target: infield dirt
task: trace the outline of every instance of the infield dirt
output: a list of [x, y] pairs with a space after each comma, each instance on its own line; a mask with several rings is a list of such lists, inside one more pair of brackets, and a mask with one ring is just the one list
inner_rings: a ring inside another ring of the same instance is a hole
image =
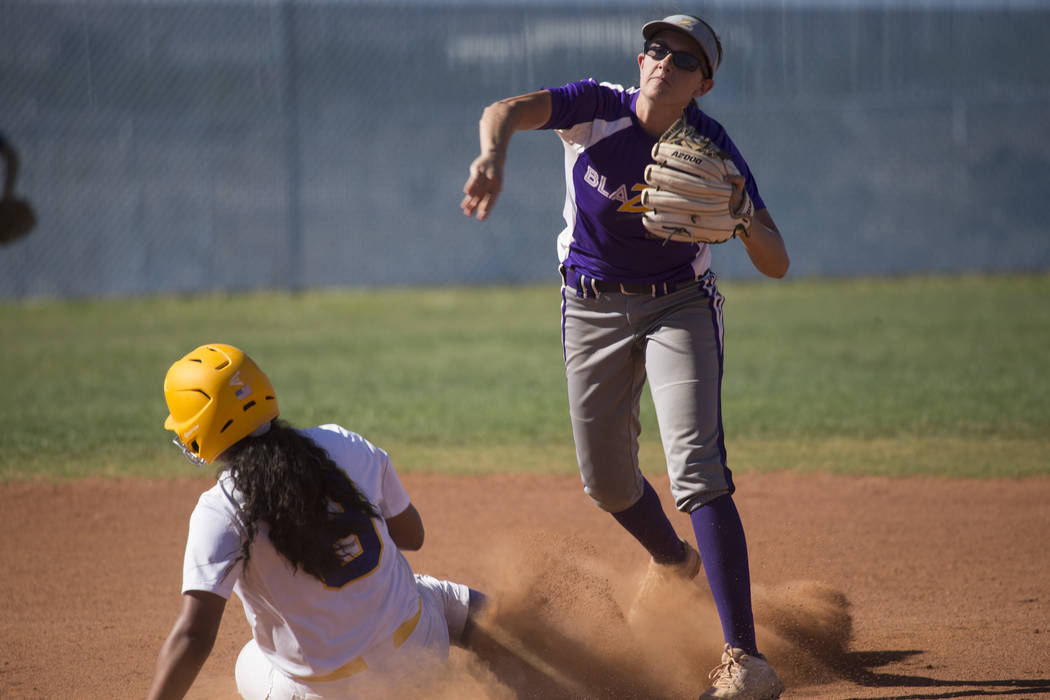
[[[746, 473], [737, 475], [737, 501], [748, 535], [759, 643], [789, 687], [784, 698], [890, 698], [929, 699], [1004, 696], [1021, 698], [1050, 696], [1050, 478], [984, 481]], [[421, 552], [407, 554], [415, 570], [481, 588], [502, 601], [492, 625], [540, 662], [556, 680], [529, 673], [498, 678], [456, 649], [446, 673], [416, 697], [449, 698], [559, 697], [568, 686], [584, 697], [695, 697], [718, 660], [721, 634], [702, 574], [694, 586], [669, 591], [629, 626], [623, 619], [646, 568], [647, 558], [635, 542], [585, 497], [576, 476], [453, 477], [407, 474], [402, 479], [427, 524], [427, 540]], [[0, 541], [0, 698], [143, 698], [158, 651], [179, 609], [182, 556], [189, 514], [209, 480], [197, 478], [174, 481], [23, 482], [0, 485], [5, 531]], [[239, 602], [229, 604], [216, 646], [189, 698], [236, 698], [232, 666], [249, 633]], [[686, 517], [669, 509], [666, 477], [650, 476], [680, 534], [693, 540]]]

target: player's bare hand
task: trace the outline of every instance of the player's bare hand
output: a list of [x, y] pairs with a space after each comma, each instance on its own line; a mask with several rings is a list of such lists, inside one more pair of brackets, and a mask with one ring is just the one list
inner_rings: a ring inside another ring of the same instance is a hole
[[494, 154], [482, 154], [472, 162], [469, 170], [470, 174], [463, 190], [465, 195], [461, 203], [461, 208], [464, 214], [469, 217], [475, 217], [480, 221], [485, 220], [495, 203], [502, 189], [502, 164], [500, 158]]

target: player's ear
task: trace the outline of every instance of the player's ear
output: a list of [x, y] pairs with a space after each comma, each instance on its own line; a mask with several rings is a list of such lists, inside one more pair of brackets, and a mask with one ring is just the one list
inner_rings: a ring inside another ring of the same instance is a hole
[[714, 83], [713, 79], [708, 78], [704, 78], [701, 84], [698, 88], [693, 95], [694, 98], [698, 98], [702, 96], [708, 92], [714, 87]]
[[639, 69], [641, 69], [644, 60], [645, 54], [643, 53], [639, 53], [637, 57], [637, 60]]

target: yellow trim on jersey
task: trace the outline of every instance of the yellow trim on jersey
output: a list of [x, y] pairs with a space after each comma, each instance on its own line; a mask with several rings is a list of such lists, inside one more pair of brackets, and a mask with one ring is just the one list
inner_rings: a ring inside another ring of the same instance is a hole
[[362, 657], [357, 657], [330, 673], [323, 676], [291, 676], [295, 680], [305, 682], [322, 682], [338, 680], [348, 677], [368, 669], [368, 665]]
[[[291, 676], [295, 680], [305, 682], [323, 682], [339, 680], [359, 673], [369, 668], [363, 657], [357, 657], [328, 674], [321, 676]], [[398, 648], [411, 636], [421, 619], [422, 605], [421, 597], [419, 598], [417, 612], [409, 619], [400, 625], [395, 631], [392, 638], [394, 649]]]
[[416, 614], [411, 618], [400, 625], [394, 633], [393, 637], [394, 647], [399, 648], [408, 638], [414, 631], [421, 617], [422, 608], [421, 607], [421, 599], [420, 597]]

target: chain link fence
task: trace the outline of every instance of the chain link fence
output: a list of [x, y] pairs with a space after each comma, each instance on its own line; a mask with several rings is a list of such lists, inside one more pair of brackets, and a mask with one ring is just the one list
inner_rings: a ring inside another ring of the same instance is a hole
[[[469, 222], [457, 209], [468, 165], [477, 152], [477, 121], [484, 106], [499, 98], [586, 77], [628, 85], [636, 84], [641, 23], [676, 10], [660, 4], [445, 2], [0, 0], [0, 126], [23, 156], [19, 191], [36, 205], [41, 223], [32, 236], [0, 249], [0, 298], [79, 297], [325, 287], [557, 281], [555, 246], [564, 197], [561, 146], [553, 134], [519, 134], [511, 145], [505, 190], [489, 222]], [[1050, 8], [932, 3], [851, 7], [723, 1], [700, 8], [720, 33], [727, 53], [715, 88], [701, 104], [727, 127], [756, 172], [761, 190], [789, 245], [795, 276], [1030, 270], [1050, 268], [1050, 61]], [[740, 245], [718, 248], [714, 268], [724, 277], [755, 276]]]

